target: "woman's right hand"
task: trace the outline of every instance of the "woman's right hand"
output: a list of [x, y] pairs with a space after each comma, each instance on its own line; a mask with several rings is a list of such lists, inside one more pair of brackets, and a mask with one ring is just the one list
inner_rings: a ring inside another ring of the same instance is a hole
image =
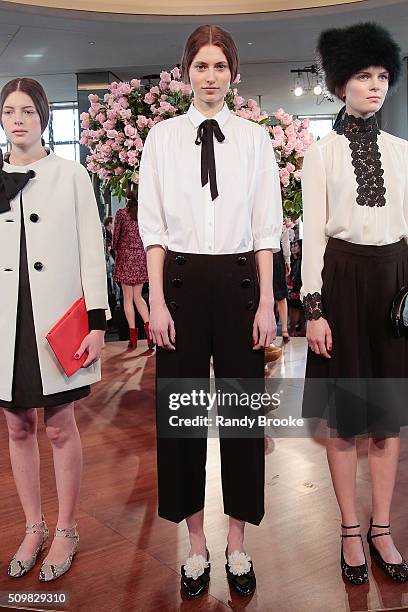
[[306, 336], [308, 344], [312, 351], [319, 355], [330, 359], [331, 355], [329, 353], [332, 349], [332, 334], [328, 323], [326, 319], [321, 316], [318, 320], [309, 320], [307, 323], [307, 329]]
[[162, 348], [170, 350], [175, 350], [174, 344], [176, 335], [174, 322], [165, 303], [157, 304], [150, 303], [150, 312], [149, 329], [153, 340], [156, 345]]

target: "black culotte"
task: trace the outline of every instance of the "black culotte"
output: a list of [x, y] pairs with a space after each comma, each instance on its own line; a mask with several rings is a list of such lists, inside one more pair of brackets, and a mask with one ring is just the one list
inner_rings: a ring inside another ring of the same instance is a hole
[[[264, 389], [264, 350], [253, 350], [252, 335], [254, 317], [259, 303], [259, 287], [254, 252], [236, 254], [214, 255], [191, 254], [167, 251], [164, 267], [164, 292], [166, 303], [175, 323], [176, 335], [176, 351], [157, 348], [157, 379], [209, 379], [212, 354], [215, 378], [257, 379]], [[157, 436], [157, 452], [159, 502], [158, 515], [177, 523], [204, 508], [207, 437], [163, 437]], [[221, 473], [225, 514], [256, 525], [260, 523], [264, 513], [264, 439], [260, 437], [225, 437], [220, 435]]]
[[324, 419], [333, 434], [343, 437], [366, 436], [384, 437], [398, 435], [402, 426], [408, 425], [408, 337], [395, 338], [392, 330], [390, 314], [393, 299], [401, 287], [408, 284], [408, 247], [405, 240], [383, 246], [359, 245], [330, 237], [326, 247], [322, 277], [322, 299], [325, 316], [331, 329], [333, 340], [331, 360], [317, 355], [309, 348], [307, 357], [306, 376], [302, 414], [317, 426], [315, 419]]

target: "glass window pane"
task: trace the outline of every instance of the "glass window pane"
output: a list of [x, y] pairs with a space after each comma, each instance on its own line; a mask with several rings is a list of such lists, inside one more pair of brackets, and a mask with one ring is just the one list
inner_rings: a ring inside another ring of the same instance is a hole
[[60, 109], [53, 109], [52, 116], [53, 138], [54, 142], [69, 141], [76, 141], [75, 126], [75, 115], [77, 115], [76, 109], [70, 108], [62, 108]]
[[0, 125], [0, 145], [5, 146], [7, 141], [7, 139], [4, 130], [3, 130]]
[[43, 134], [43, 137], [47, 145], [49, 144], [49, 128], [47, 127]]
[[309, 129], [313, 135], [314, 139], [317, 140], [322, 138], [328, 134], [332, 129], [333, 123], [331, 119], [310, 119]]
[[[74, 144], [62, 145], [54, 145], [54, 153], [64, 158], [71, 160], [77, 160], [76, 154], [79, 160], [79, 146]], [[77, 151], [78, 148], [78, 153]]]

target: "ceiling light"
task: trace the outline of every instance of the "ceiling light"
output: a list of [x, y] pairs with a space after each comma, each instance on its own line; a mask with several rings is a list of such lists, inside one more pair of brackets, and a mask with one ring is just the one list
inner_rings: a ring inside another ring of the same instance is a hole
[[298, 97], [302, 96], [303, 92], [303, 88], [299, 85], [294, 90], [294, 95]]
[[39, 58], [43, 57], [44, 54], [40, 53], [31, 53], [23, 55], [25, 56], [23, 57], [27, 58]]
[[250, 45], [253, 45], [253, 42], [249, 42], [246, 44]]
[[323, 90], [320, 84], [318, 84], [314, 87], [313, 91], [316, 96], [321, 95]]
[[89, 45], [95, 45], [95, 41], [91, 41], [90, 40]]

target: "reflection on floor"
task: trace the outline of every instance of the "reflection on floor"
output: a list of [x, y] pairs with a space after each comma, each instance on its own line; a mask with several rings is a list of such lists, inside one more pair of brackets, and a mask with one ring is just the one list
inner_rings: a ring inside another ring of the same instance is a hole
[[[271, 612], [332, 612], [397, 609], [408, 604], [408, 585], [398, 585], [383, 576], [380, 570], [369, 560], [370, 584], [354, 588], [344, 584], [339, 571], [340, 520], [331, 485], [323, 447], [310, 439], [278, 438], [269, 443], [266, 460], [266, 515], [260, 527], [246, 526], [246, 546], [253, 559], [258, 582], [257, 591], [249, 601], [243, 601], [229, 591], [224, 570], [224, 558], [227, 518], [223, 515], [217, 439], [209, 439], [205, 524], [212, 565], [209, 595], [197, 601], [184, 601], [180, 596], [179, 571], [188, 551], [188, 539], [185, 524], [176, 525], [158, 518], [156, 511], [154, 379], [155, 353], [147, 351], [145, 341], [133, 352], [127, 351], [125, 342], [109, 343], [104, 352], [104, 380], [94, 387], [91, 396], [78, 403], [76, 412], [84, 448], [84, 474], [78, 520], [81, 541], [78, 555], [70, 572], [58, 581], [47, 584], [47, 591], [70, 593], [69, 610], [76, 612], [138, 612], [162, 610], [222, 611], [233, 608]], [[0, 495], [1, 552], [0, 591], [34, 591], [45, 590], [38, 580], [39, 564], [26, 576], [18, 580], [6, 577], [7, 563], [23, 537], [24, 519], [14, 485], [8, 457], [5, 421], [1, 430]], [[404, 444], [392, 512], [392, 528], [398, 546], [408, 557], [408, 531], [406, 527], [408, 447]], [[292, 338], [279, 361], [267, 366], [265, 376], [300, 378], [304, 375], [306, 344], [305, 338]], [[43, 510], [50, 527], [54, 527], [57, 515], [56, 491], [53, 480], [52, 457], [42, 425], [39, 436], [42, 465]], [[358, 471], [358, 502], [360, 523], [365, 530], [370, 514], [370, 490], [367, 463], [363, 444]]]

